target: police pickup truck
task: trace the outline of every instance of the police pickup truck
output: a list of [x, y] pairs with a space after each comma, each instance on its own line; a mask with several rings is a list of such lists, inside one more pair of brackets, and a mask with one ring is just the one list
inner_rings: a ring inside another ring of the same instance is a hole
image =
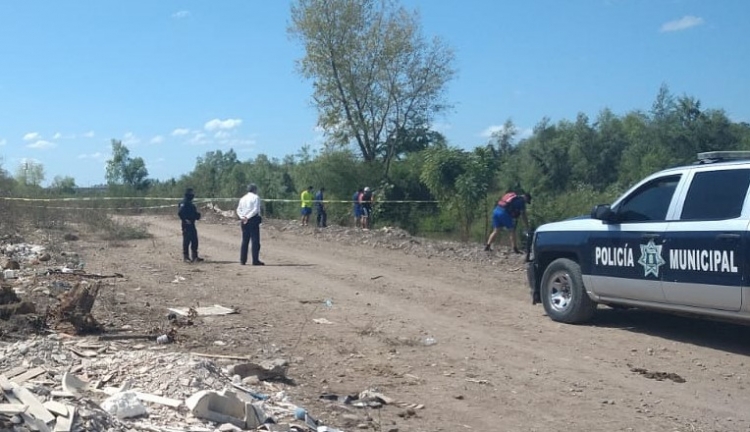
[[699, 154], [696, 164], [665, 170], [651, 175], [635, 185], [612, 204], [595, 206], [590, 215], [543, 225], [533, 233], [527, 252], [527, 273], [533, 304], [541, 303], [551, 320], [568, 323], [581, 323], [590, 320], [599, 304], [652, 309], [726, 319], [750, 321], [750, 197], [750, 152], [708, 152]]

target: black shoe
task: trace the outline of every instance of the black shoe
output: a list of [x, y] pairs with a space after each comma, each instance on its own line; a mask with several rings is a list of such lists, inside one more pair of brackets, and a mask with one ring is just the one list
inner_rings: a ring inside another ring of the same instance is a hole
[[257, 262], [253, 262], [252, 265], [257, 266], [264, 266], [265, 264], [264, 262], [260, 261], [255, 261]]
[[240, 262], [240, 265], [244, 265], [242, 266], [246, 265], [246, 262]]
[[514, 248], [513, 251], [516, 254], [523, 254], [523, 252], [516, 248]]
[[491, 247], [492, 246], [488, 244], [486, 245], [485, 246], [484, 251], [492, 251]]
[[204, 259], [197, 256], [195, 256], [194, 258], [193, 256], [192, 262], [203, 262], [204, 260]]
[[188, 263], [192, 263], [192, 260], [188, 257], [184, 257], [183, 260], [183, 262]]

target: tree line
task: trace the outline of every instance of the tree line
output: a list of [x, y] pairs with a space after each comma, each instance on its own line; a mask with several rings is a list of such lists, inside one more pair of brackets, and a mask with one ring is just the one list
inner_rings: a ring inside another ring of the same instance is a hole
[[[750, 124], [731, 120], [722, 109], [703, 108], [697, 97], [673, 95], [665, 84], [658, 91], [649, 111], [635, 110], [619, 115], [605, 108], [592, 119], [580, 112], [573, 120], [540, 119], [529, 136], [521, 136], [511, 118], [485, 143], [451, 143], [431, 127], [438, 116], [448, 113], [452, 106], [445, 99], [446, 87], [455, 75], [453, 50], [440, 38], [425, 39], [417, 13], [405, 9], [395, 0], [297, 0], [291, 5], [289, 33], [305, 50], [297, 65], [299, 75], [312, 82], [312, 99], [318, 111], [318, 125], [327, 137], [322, 148], [302, 147], [296, 154], [274, 159], [263, 154], [241, 162], [234, 151], [215, 150], [198, 157], [193, 171], [169, 180], [149, 179], [146, 162], [117, 140], [112, 140], [112, 155], [106, 166], [107, 194], [119, 196], [179, 197], [187, 186], [195, 188], [199, 198], [240, 198], [249, 182], [256, 183], [267, 202], [265, 212], [270, 217], [297, 217], [299, 193], [309, 185], [326, 188], [327, 199], [347, 201], [358, 187], [369, 186], [376, 191], [376, 224], [398, 225], [414, 233], [438, 233], [468, 240], [483, 240], [487, 233], [490, 212], [500, 195], [509, 190], [530, 192], [534, 197], [528, 216], [533, 225], [586, 213], [594, 204], [610, 202], [635, 182], [658, 169], [694, 161], [698, 152], [714, 150], [750, 150]], [[49, 188], [42, 188], [43, 167], [32, 164], [18, 171], [15, 177], [0, 170], [0, 191], [5, 194], [81, 194], [72, 177], [57, 177]], [[346, 224], [350, 219], [351, 205], [329, 205], [329, 220]]]
[[[660, 169], [693, 162], [698, 152], [718, 150], [750, 150], [750, 124], [732, 121], [721, 109], [702, 109], [700, 101], [690, 96], [674, 97], [666, 86], [662, 86], [648, 112], [632, 111], [620, 116], [605, 108], [592, 120], [580, 112], [574, 120], [564, 120], [554, 123], [545, 118], [539, 121], [528, 138], [517, 139], [518, 130], [510, 120], [486, 142], [469, 150], [450, 144], [436, 131], [421, 131], [420, 148], [400, 154], [386, 165], [381, 159], [367, 160], [353, 148], [327, 147], [315, 150], [305, 145], [295, 154], [279, 159], [262, 155], [242, 161], [234, 151], [210, 151], [197, 158], [193, 170], [177, 178], [162, 180], [149, 179], [145, 161], [138, 157], [131, 157], [128, 149], [118, 140], [112, 141], [112, 155], [107, 164], [107, 194], [117, 196], [180, 197], [186, 187], [195, 187], [200, 198], [240, 198], [249, 182], [257, 183], [264, 198], [288, 200], [292, 203], [267, 202], [265, 212], [272, 217], [296, 217], [298, 193], [309, 185], [326, 187], [327, 199], [348, 201], [357, 187], [369, 185], [377, 192], [377, 223], [400, 226], [416, 234], [436, 232], [479, 241], [485, 233], [488, 215], [500, 195], [509, 189], [531, 192], [534, 198], [529, 214], [532, 225], [587, 213], [594, 204], [610, 202], [640, 179]], [[56, 178], [49, 187], [43, 188], [44, 171], [40, 164], [21, 165], [14, 176], [0, 169], [0, 188], [6, 196], [72, 196], [82, 194], [71, 178]], [[349, 223], [351, 205], [329, 205], [332, 220], [342, 224]], [[393, 203], [389, 201], [414, 201], [410, 203]]]

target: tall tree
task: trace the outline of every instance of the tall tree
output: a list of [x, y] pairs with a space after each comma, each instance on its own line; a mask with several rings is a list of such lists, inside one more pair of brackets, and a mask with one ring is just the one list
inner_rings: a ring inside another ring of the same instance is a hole
[[240, 163], [234, 150], [231, 149], [225, 153], [220, 150], [207, 152], [203, 157], [198, 157], [194, 170], [190, 177], [193, 183], [192, 187], [201, 187], [197, 192], [205, 197], [226, 197], [235, 196], [239, 193], [246, 191], [245, 177], [238, 176], [234, 169], [240, 165]]
[[148, 172], [144, 161], [141, 157], [131, 158], [129, 149], [118, 140], [113, 139], [111, 142], [112, 146], [112, 158], [107, 161], [105, 178], [109, 185], [125, 185], [133, 188], [136, 190], [144, 190], [149, 187]]
[[3, 159], [4, 158], [0, 157], [0, 196], [8, 195], [14, 188], [16, 183], [15, 181], [4, 168], [2, 168], [3, 163]]
[[18, 167], [15, 178], [18, 184], [22, 186], [40, 187], [45, 178], [45, 172], [44, 167], [41, 163], [31, 160], [24, 160]]
[[476, 217], [481, 202], [485, 200], [492, 183], [493, 175], [496, 169], [496, 159], [490, 149], [483, 147], [476, 147], [473, 152], [468, 152], [454, 148], [430, 148], [424, 152], [424, 161], [420, 178], [430, 191], [440, 202], [440, 206], [456, 215], [461, 229], [461, 236], [464, 241], [469, 239], [471, 227]]
[[55, 176], [49, 188], [56, 193], [65, 195], [69, 195], [74, 194], [76, 190], [76, 186], [75, 179], [69, 176]]
[[296, 0], [291, 7], [292, 23], [289, 29], [290, 34], [300, 40], [305, 49], [305, 55], [297, 64], [303, 77], [314, 80], [314, 98], [319, 114], [319, 123], [332, 143], [345, 146], [355, 143], [365, 161], [381, 160], [385, 165], [386, 175], [391, 160], [410, 148], [414, 143], [404, 131], [426, 129], [435, 116], [449, 108], [444, 99], [445, 86], [455, 74], [453, 67], [454, 53], [438, 37], [428, 42], [422, 36], [418, 15], [407, 11], [394, 0]]
[[501, 128], [493, 132], [490, 137], [487, 145], [497, 157], [503, 158], [508, 156], [514, 150], [514, 141], [518, 133], [518, 130], [511, 118], [507, 119]]

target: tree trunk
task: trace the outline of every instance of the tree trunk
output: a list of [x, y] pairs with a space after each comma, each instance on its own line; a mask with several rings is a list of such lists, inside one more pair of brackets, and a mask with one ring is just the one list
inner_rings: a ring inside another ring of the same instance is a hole
[[101, 285], [100, 281], [93, 284], [83, 283], [79, 282], [68, 292], [62, 295], [60, 304], [53, 310], [50, 316], [55, 322], [54, 327], [55, 329], [72, 332], [77, 335], [95, 333], [101, 331], [101, 325], [90, 315]]

